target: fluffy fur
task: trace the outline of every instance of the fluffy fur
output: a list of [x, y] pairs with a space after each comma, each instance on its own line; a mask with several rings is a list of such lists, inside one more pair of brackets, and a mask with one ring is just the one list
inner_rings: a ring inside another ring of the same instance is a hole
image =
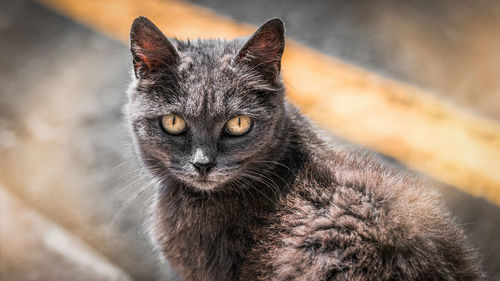
[[[145, 166], [160, 181], [153, 216], [153, 236], [163, 255], [184, 280], [475, 280], [482, 278], [476, 259], [459, 227], [437, 201], [434, 193], [428, 191], [410, 175], [392, 171], [368, 155], [337, 147], [293, 106], [286, 101], [280, 77], [280, 61], [284, 46], [284, 32], [282, 22], [276, 18], [268, 21], [249, 39], [222, 40], [170, 41], [146, 18], [140, 17], [133, 23], [131, 34], [131, 49], [134, 60], [134, 82], [129, 92], [128, 117], [134, 141]], [[224, 124], [233, 116], [242, 114], [252, 117], [253, 127], [246, 135], [237, 138], [223, 135]], [[187, 121], [188, 129], [184, 135], [172, 136], [163, 131], [159, 121], [163, 114], [176, 113]], [[199, 175], [190, 163], [196, 153], [202, 153], [215, 164], [209, 175]]]

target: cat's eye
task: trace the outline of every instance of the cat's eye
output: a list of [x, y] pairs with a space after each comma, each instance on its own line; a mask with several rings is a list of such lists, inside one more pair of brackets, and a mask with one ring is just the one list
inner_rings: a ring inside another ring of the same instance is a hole
[[226, 124], [225, 131], [229, 134], [233, 136], [239, 136], [243, 135], [248, 132], [251, 126], [252, 122], [251, 118], [247, 116], [243, 115], [239, 115], [230, 119]]
[[167, 133], [174, 135], [178, 135], [182, 133], [186, 130], [187, 126], [186, 123], [183, 118], [175, 114], [167, 114], [162, 116], [161, 122], [162, 126]]

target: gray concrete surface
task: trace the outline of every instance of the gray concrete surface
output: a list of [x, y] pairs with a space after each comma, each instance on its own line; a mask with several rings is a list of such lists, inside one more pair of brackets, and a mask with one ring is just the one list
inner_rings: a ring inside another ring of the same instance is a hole
[[[122, 119], [121, 107], [125, 101], [125, 91], [129, 78], [130, 58], [127, 47], [30, 1], [3, 0], [0, 14], [0, 179], [8, 188], [25, 202], [73, 233], [125, 271], [135, 280], [172, 280], [173, 275], [166, 265], [160, 263], [147, 235], [146, 226], [152, 189], [147, 175], [141, 174], [130, 145]], [[363, 21], [363, 4], [349, 4], [356, 1], [336, 1], [314, 5], [299, 1], [248, 1], [236, 8], [221, 0], [197, 1], [235, 19], [257, 24], [272, 16], [282, 16], [287, 23], [287, 31], [293, 38], [326, 53], [337, 56], [347, 61], [369, 67], [391, 76], [403, 78], [408, 76], [384, 65], [395, 64], [384, 50], [373, 47], [379, 39]], [[475, 246], [479, 249], [490, 280], [500, 280], [500, 208], [450, 187], [440, 186], [444, 198], [454, 213], [465, 226]], [[399, 163], [386, 159], [395, 165]]]
[[60, 280], [83, 281], [131, 281], [130, 277], [122, 270], [112, 264], [104, 257], [75, 236], [24, 204], [17, 199], [0, 184], [0, 239], [2, 247], [0, 253], [0, 264], [1, 280]]

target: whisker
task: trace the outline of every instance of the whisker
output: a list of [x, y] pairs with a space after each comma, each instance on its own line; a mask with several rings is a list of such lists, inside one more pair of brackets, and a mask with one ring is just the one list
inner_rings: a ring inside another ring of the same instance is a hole
[[255, 203], [255, 198], [248, 185], [252, 185], [244, 178], [239, 178], [235, 181], [243, 185], [243, 190], [247, 193], [249, 193], [252, 198], [252, 202], [253, 200]]
[[[266, 186], [267, 186], [267, 183], [263, 181], [259, 178], [250, 174], [244, 174], [242, 175], [248, 177], [248, 178], [259, 182]], [[276, 201], [274, 201], [263, 192], [253, 185], [250, 186], [252, 187], [262, 195], [268, 199], [269, 201], [274, 203]], [[274, 199], [277, 200], [277, 199], [278, 198]]]
[[250, 170], [254, 172], [261, 173], [264, 177], [266, 173], [270, 173], [269, 174], [278, 178], [286, 185], [289, 183], [284, 179], [280, 175], [276, 173], [271, 170], [257, 169], [250, 168], [247, 170]]
[[131, 197], [126, 200], [121, 206], [118, 212], [114, 217], [111, 223], [110, 229], [111, 228], [112, 230], [126, 212], [127, 209], [133, 201], [139, 197], [145, 190], [151, 186], [151, 183], [148, 183], [141, 188], [134, 192]]
[[266, 180], [266, 182], [270, 183], [272, 188], [277, 192], [279, 193], [280, 191], [280, 189], [278, 185], [274, 182], [272, 178], [268, 177], [263, 173], [255, 171], [249, 169], [249, 170], [246, 171], [257, 177], [259, 177], [263, 180]]
[[259, 161], [255, 161], [255, 163], [268, 163], [280, 166], [285, 168], [289, 171], [296, 177], [297, 177], [297, 174], [289, 167], [281, 163], [274, 161], [258, 160]]

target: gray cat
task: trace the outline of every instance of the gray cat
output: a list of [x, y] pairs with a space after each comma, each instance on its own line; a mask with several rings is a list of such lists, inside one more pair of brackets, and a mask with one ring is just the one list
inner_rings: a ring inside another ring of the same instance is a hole
[[135, 76], [129, 92], [127, 115], [134, 140], [143, 163], [159, 182], [153, 217], [153, 237], [163, 255], [184, 280], [473, 280], [479, 280], [481, 276], [477, 261], [461, 230], [436, 200], [436, 195], [423, 189], [422, 185], [410, 175], [393, 171], [368, 155], [335, 147], [326, 136], [285, 99], [285, 90], [280, 77], [280, 62], [284, 47], [284, 28], [281, 19], [271, 19], [261, 26], [250, 39], [220, 40], [170, 41], [147, 18], [139, 17], [134, 21], [131, 31], [131, 46]]

